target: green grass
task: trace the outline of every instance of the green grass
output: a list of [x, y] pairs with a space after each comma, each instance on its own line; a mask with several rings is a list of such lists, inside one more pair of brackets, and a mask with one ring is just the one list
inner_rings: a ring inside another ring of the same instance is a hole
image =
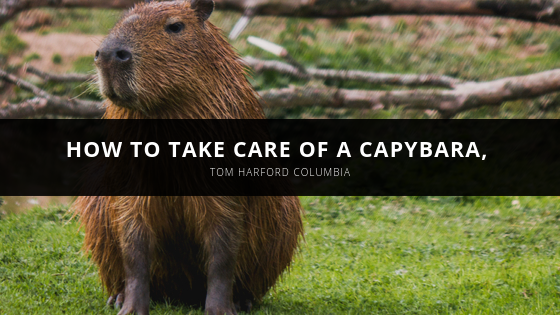
[[0, 37], [0, 56], [7, 56], [15, 54], [20, 53], [27, 47], [27, 44], [20, 39], [16, 35], [12, 33], [8, 33]]
[[73, 63], [73, 65], [74, 71], [80, 73], [91, 73], [95, 71], [93, 56], [84, 56], [79, 58]]
[[63, 60], [62, 61], [62, 57], [61, 55], [57, 53], [52, 56], [52, 62], [55, 64], [61, 64]]
[[23, 61], [25, 62], [29, 62], [34, 60], [38, 60], [42, 58], [41, 57], [39, 54], [35, 53], [32, 53], [24, 57]]
[[[306, 197], [301, 199], [307, 213], [305, 222], [306, 240], [292, 267], [274, 291], [270, 292], [254, 314], [557, 314], [560, 310], [558, 303], [560, 292], [560, 214], [559, 199], [555, 197], [496, 197], [480, 198], [442, 197], [436, 198]], [[95, 268], [80, 251], [83, 235], [76, 222], [70, 219], [64, 208], [36, 209], [20, 215], [8, 215], [0, 220], [0, 314], [115, 314], [115, 311], [104, 306], [105, 298]], [[162, 304], [151, 306], [152, 314], [203, 314], [200, 310]]]

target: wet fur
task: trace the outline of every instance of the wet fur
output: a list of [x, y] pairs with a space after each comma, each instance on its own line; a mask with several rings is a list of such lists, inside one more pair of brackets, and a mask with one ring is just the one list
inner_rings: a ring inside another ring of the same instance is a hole
[[[274, 284], [291, 261], [302, 231], [299, 200], [295, 197], [198, 197], [194, 196], [168, 197], [107, 197], [92, 196], [78, 198], [73, 207], [80, 212], [81, 220], [86, 230], [85, 249], [91, 253], [93, 261], [98, 265], [101, 279], [110, 296], [124, 291], [124, 275], [122, 251], [131, 245], [128, 239], [136, 231], [140, 230], [135, 224], [145, 224], [150, 242], [151, 264], [151, 297], [156, 300], [164, 298], [188, 304], [203, 305], [205, 299], [207, 255], [203, 248], [211, 248], [216, 237], [238, 237], [242, 239], [236, 270], [234, 293], [234, 301], [244, 298], [259, 301]], [[219, 227], [233, 222], [238, 225], [237, 235], [221, 235]]]
[[[276, 282], [282, 273], [290, 264], [302, 234], [301, 207], [297, 197], [223, 197], [171, 196], [167, 197], [131, 196], [112, 197], [96, 196], [82, 196], [77, 199], [73, 206], [85, 229], [85, 248], [99, 268], [100, 276], [109, 296], [123, 292], [125, 284], [123, 253], [137, 246], [136, 238], [148, 239], [150, 259], [150, 299], [167, 299], [187, 304], [204, 305], [206, 296], [207, 274], [210, 253], [222, 241], [232, 238], [239, 240], [239, 251], [235, 268], [234, 301], [259, 301]], [[148, 118], [171, 119], [264, 119], [262, 108], [244, 74], [245, 70], [238, 57], [217, 28], [208, 22], [199, 22], [188, 2], [152, 3], [135, 6], [115, 27], [111, 33], [126, 37], [134, 43], [134, 48], [141, 57], [134, 65], [134, 70], [126, 80], [114, 83], [128, 85], [122, 90], [137, 96], [128, 107], [118, 106], [110, 99], [105, 102], [106, 110], [105, 119], [144, 119]], [[167, 38], [160, 30], [169, 16], [182, 18], [189, 32], [184, 39]], [[152, 54], [156, 53], [167, 58], [159, 58]], [[125, 21], [132, 15], [140, 16]]]

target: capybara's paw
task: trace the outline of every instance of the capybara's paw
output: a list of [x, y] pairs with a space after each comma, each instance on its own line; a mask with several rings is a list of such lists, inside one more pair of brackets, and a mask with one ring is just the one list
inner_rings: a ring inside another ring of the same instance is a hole
[[119, 315], [135, 314], [138, 315], [148, 315], [149, 313], [149, 304], [143, 303], [136, 303], [131, 299], [129, 300], [125, 300], [123, 305], [122, 308], [118, 314]]
[[243, 299], [235, 302], [235, 308], [237, 312], [241, 312], [250, 313], [252, 309], [253, 305], [253, 303], [252, 299]]
[[123, 305], [124, 299], [124, 294], [120, 293], [118, 294], [116, 294], [109, 297], [107, 301], [107, 306], [114, 306], [116, 310], [117, 309], [121, 309]]
[[131, 299], [125, 301], [124, 294], [120, 293], [111, 296], [108, 298], [107, 303], [108, 306], [113, 306], [117, 309], [120, 309], [119, 315], [135, 314], [140, 315], [149, 315], [149, 304], [143, 303], [136, 303]]
[[206, 307], [205, 312], [206, 315], [237, 315], [237, 313], [233, 307], [213, 306], [208, 306], [210, 307]]

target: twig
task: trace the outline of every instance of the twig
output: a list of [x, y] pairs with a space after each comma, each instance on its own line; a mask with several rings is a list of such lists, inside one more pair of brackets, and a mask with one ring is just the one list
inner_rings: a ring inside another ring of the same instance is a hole
[[71, 73], [67, 74], [60, 74], [48, 73], [40, 70], [32, 66], [26, 66], [26, 72], [33, 74], [41, 78], [45, 81], [54, 82], [64, 83], [75, 82], [81, 82], [90, 81], [95, 79], [95, 75], [89, 74]]

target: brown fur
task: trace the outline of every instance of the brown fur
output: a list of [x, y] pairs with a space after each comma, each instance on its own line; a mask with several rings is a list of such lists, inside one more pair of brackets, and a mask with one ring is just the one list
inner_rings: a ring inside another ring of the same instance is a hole
[[[85, 248], [99, 268], [100, 276], [109, 296], [124, 292], [125, 274], [123, 266], [123, 253], [135, 246], [134, 235], [140, 231], [149, 242], [151, 265], [150, 295], [152, 299], [166, 298], [186, 303], [203, 305], [206, 294], [206, 280], [209, 252], [221, 237], [234, 237], [241, 240], [235, 271], [234, 300], [248, 298], [259, 301], [275, 283], [284, 270], [289, 266], [302, 234], [301, 207], [297, 197], [229, 197], [171, 196], [167, 197], [133, 196], [110, 197], [96, 196], [82, 196], [73, 205], [85, 228]], [[142, 119], [146, 118], [183, 119], [264, 119], [262, 108], [244, 74], [244, 68], [236, 54], [217, 28], [208, 22], [200, 22], [187, 2], [137, 4], [115, 27], [109, 36], [124, 38], [132, 44], [139, 58], [135, 59], [132, 73], [124, 78], [112, 78], [117, 96], [106, 101], [105, 119]], [[186, 24], [185, 34], [180, 38], [161, 32], [169, 18], [179, 19]], [[234, 235], [224, 235], [224, 226], [233, 226]], [[109, 79], [100, 74], [100, 84], [104, 93], [104, 85]]]

